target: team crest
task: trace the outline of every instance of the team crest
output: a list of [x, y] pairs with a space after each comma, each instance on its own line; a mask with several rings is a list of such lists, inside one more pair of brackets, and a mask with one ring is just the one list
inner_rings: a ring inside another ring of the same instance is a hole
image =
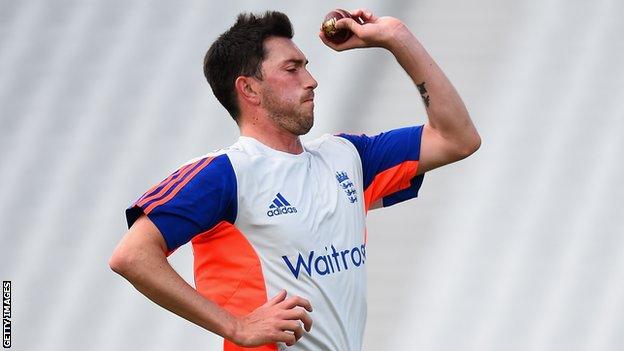
[[355, 187], [353, 183], [350, 179], [346, 171], [340, 171], [336, 173], [336, 178], [340, 186], [344, 191], [351, 204], [357, 202], [357, 192]]

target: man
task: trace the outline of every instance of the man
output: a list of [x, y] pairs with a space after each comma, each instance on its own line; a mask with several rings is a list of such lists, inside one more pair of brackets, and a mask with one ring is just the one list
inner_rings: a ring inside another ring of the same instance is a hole
[[[361, 350], [366, 315], [365, 281], [366, 243], [365, 214], [372, 208], [392, 205], [416, 196], [426, 171], [467, 157], [479, 148], [480, 138], [458, 94], [439, 68], [404, 24], [393, 17], [377, 17], [363, 9], [352, 12], [365, 23], [360, 24], [349, 18], [336, 22], [337, 29], [349, 28], [355, 35], [340, 45], [333, 44], [320, 32], [320, 39], [336, 51], [365, 47], [381, 47], [390, 51], [415, 83], [427, 109], [428, 124], [394, 130], [375, 136], [327, 135], [303, 145], [298, 136], [308, 133], [313, 124], [314, 90], [318, 84], [306, 69], [307, 59], [292, 41], [292, 28], [287, 16], [278, 12], [268, 12], [262, 16], [243, 13], [232, 27], [215, 41], [206, 55], [204, 71], [215, 95], [239, 125], [241, 136], [233, 146], [191, 161], [146, 193], [126, 212], [130, 228], [110, 258], [110, 268], [126, 278], [142, 293], [161, 306], [224, 338], [224, 350], [240, 350], [248, 346], [262, 350], [335, 350]], [[169, 265], [166, 256], [189, 240], [193, 243], [196, 290], [185, 282]]]

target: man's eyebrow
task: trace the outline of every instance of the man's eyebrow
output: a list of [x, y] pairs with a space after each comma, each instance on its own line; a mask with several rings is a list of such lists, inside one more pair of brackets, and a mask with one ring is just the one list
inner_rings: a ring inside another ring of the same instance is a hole
[[308, 64], [310, 62], [306, 59], [304, 60], [302, 59], [286, 59], [283, 64], [285, 65], [293, 63], [294, 64], [298, 66], [304, 66]]

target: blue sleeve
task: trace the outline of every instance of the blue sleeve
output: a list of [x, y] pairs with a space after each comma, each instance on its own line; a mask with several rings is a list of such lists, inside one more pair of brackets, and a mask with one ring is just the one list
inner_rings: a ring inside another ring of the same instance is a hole
[[236, 218], [237, 210], [236, 177], [229, 159], [226, 154], [213, 157], [207, 157], [184, 166], [147, 192], [125, 211], [129, 228], [143, 213], [160, 229], [170, 252], [189, 241], [197, 235], [208, 231], [223, 220], [233, 224]]
[[424, 178], [424, 174], [417, 176], [418, 163], [420, 156], [420, 146], [423, 128], [422, 126], [407, 127], [388, 131], [374, 136], [341, 134], [339, 136], [349, 140], [356, 148], [361, 160], [362, 166], [365, 196], [369, 207], [381, 201], [381, 205], [385, 207], [416, 197]]

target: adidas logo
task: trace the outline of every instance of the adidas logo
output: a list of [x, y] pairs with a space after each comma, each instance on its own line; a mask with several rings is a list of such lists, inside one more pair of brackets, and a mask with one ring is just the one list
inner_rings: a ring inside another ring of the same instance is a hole
[[267, 216], [270, 217], [291, 213], [297, 213], [297, 209], [293, 206], [291, 206], [289, 202], [278, 192], [269, 207], [269, 209], [267, 212]]

